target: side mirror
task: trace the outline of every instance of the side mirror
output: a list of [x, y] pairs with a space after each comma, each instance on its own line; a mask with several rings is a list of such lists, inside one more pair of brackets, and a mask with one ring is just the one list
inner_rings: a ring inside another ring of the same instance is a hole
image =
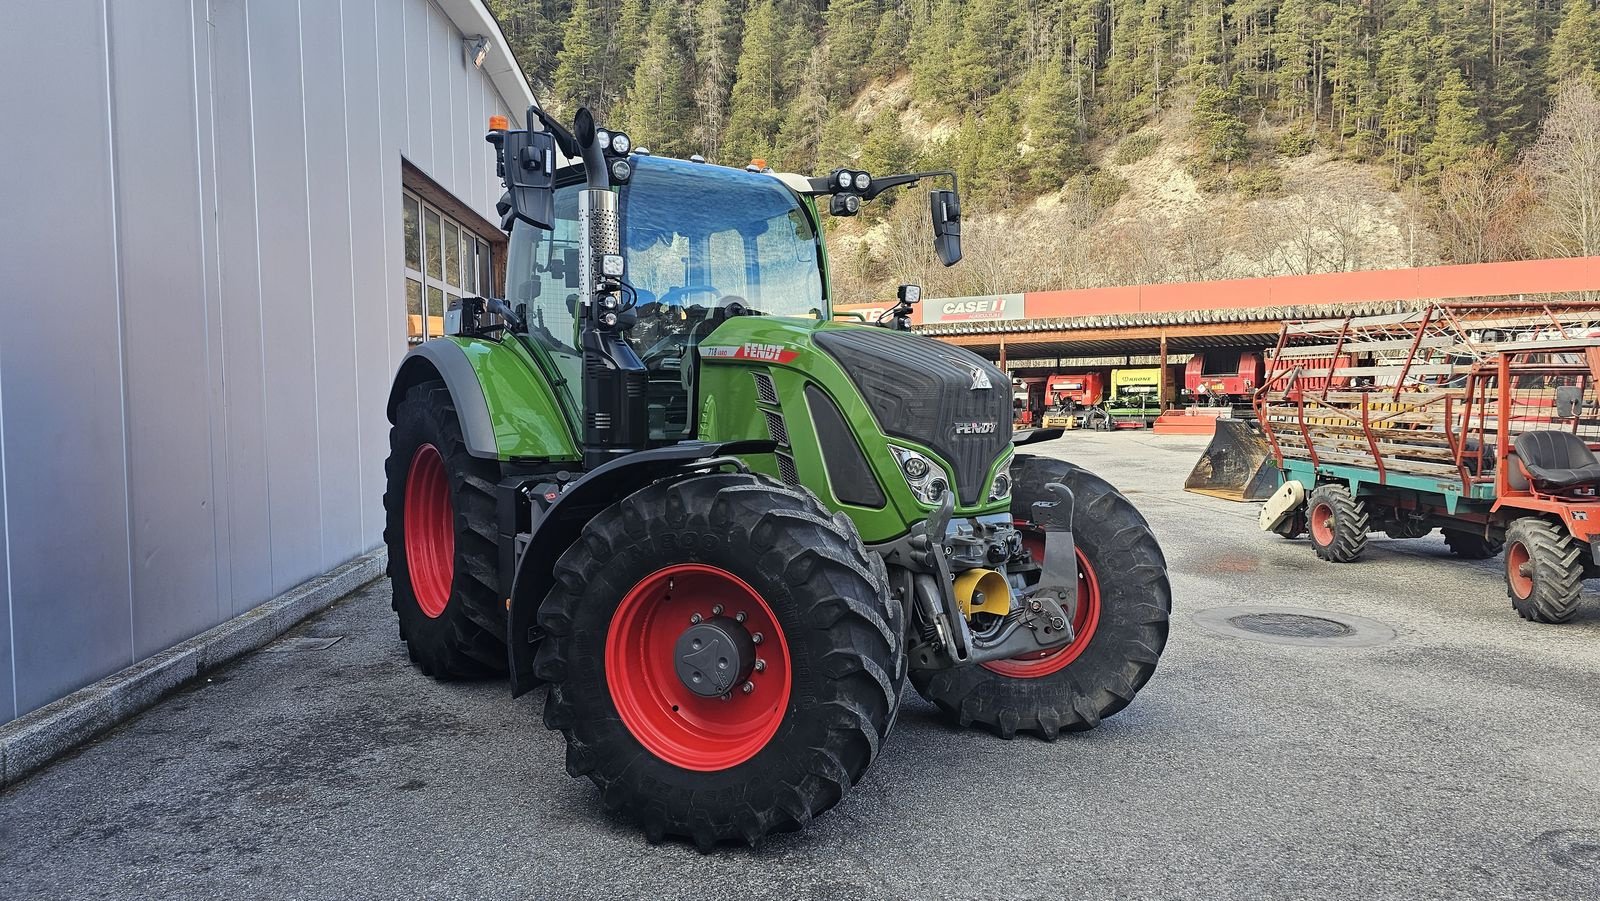
[[556, 166], [555, 138], [547, 131], [536, 132], [520, 131], [504, 131], [501, 149], [501, 161], [511, 215], [542, 229], [552, 230], [555, 222], [554, 201], [554, 174]]
[[962, 257], [960, 234], [960, 205], [958, 196], [954, 191], [936, 190], [930, 193], [930, 208], [936, 253], [942, 264], [947, 267], [956, 264]]
[[1580, 387], [1573, 385], [1557, 386], [1555, 396], [1555, 417], [1561, 419], [1569, 419], [1577, 417], [1580, 413], [1583, 401], [1583, 393]]

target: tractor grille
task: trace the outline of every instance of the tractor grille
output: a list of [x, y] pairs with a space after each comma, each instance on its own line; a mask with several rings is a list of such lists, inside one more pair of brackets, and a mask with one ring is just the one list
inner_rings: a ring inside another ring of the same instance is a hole
[[790, 442], [783, 416], [779, 412], [768, 410], [763, 410], [769, 435], [773, 441], [782, 446], [789, 446]]
[[758, 402], [765, 404], [778, 405], [779, 401], [775, 386], [770, 376], [763, 372], [751, 372], [754, 380], [756, 389]]
[[780, 476], [783, 482], [791, 486], [800, 486], [800, 481], [794, 459], [790, 454], [780, 451], [775, 454]]
[[926, 445], [951, 465], [959, 502], [966, 506], [984, 501], [987, 473], [996, 459], [1011, 443], [1011, 384], [1008, 376], [986, 360], [962, 349], [935, 340], [879, 328], [859, 327], [817, 331], [814, 342], [836, 359], [855, 384], [884, 433]]

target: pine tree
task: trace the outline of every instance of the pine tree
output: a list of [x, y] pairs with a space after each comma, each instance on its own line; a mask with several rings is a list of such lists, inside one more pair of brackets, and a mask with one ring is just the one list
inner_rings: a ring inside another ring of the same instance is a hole
[[889, 175], [910, 171], [914, 164], [916, 152], [907, 139], [897, 112], [886, 105], [879, 111], [866, 135], [858, 162], [859, 166], [875, 175]]
[[1242, 86], [1238, 78], [1225, 88], [1212, 83], [1201, 88], [1194, 103], [1190, 128], [1206, 159], [1230, 167], [1233, 163], [1244, 159], [1248, 154], [1247, 129], [1240, 113]]
[[962, 97], [951, 89], [951, 61], [961, 30], [961, 0], [938, 0], [927, 17], [914, 19], [911, 28], [910, 61], [914, 95], [941, 110], [952, 110], [960, 106]]
[[728, 125], [719, 159], [740, 165], [752, 158], [773, 156], [781, 122], [788, 64], [787, 44], [777, 0], [759, 0], [748, 13], [731, 96]]
[[1426, 147], [1424, 154], [1428, 174], [1435, 177], [1443, 170], [1463, 162], [1484, 142], [1485, 131], [1477, 115], [1470, 89], [1459, 71], [1452, 69], [1445, 76], [1437, 95], [1437, 115], [1433, 137]]
[[623, 106], [623, 121], [636, 146], [646, 147], [657, 153], [684, 157], [694, 151], [691, 135], [693, 105], [683, 61], [685, 57], [682, 12], [678, 0], [657, 0], [648, 23], [648, 35], [634, 69], [634, 79]]
[[1071, 112], [1072, 90], [1057, 56], [1041, 62], [1034, 75], [1025, 121], [1028, 152], [1024, 159], [1027, 170], [1027, 184], [1033, 191], [1044, 192], [1058, 190], [1066, 179], [1084, 165], [1085, 159]]
[[811, 48], [803, 57], [807, 63], [797, 82], [793, 97], [786, 106], [776, 141], [776, 152], [769, 163], [786, 171], [809, 172], [815, 170], [826, 123], [831, 117], [832, 108], [825, 86], [826, 59], [822, 48]]
[[867, 62], [874, 48], [867, 35], [876, 31], [883, 13], [881, 0], [833, 0], [828, 5], [825, 26], [827, 53], [826, 77], [829, 87], [838, 94], [853, 95], [867, 80]]
[[696, 73], [693, 94], [698, 115], [700, 152], [708, 158], [719, 158], [722, 138], [727, 124], [729, 97], [736, 66], [740, 32], [735, 0], [691, 0], [690, 7], [693, 19], [692, 57]]
[[607, 38], [604, 22], [595, 7], [594, 0], [574, 0], [570, 16], [567, 21], [554, 75], [554, 89], [558, 109], [569, 115], [581, 106], [589, 106], [601, 122], [605, 120], [607, 92]]
[[1503, 152], [1524, 144], [1536, 127], [1542, 108], [1541, 99], [1546, 93], [1545, 73], [1543, 64], [1546, 48], [1540, 39], [1535, 5], [1517, 0], [1490, 0], [1494, 27], [1491, 39], [1491, 80], [1487, 104], [1482, 108], [1489, 113], [1491, 127]]
[[1559, 27], [1552, 38], [1549, 63], [1550, 83], [1558, 87], [1571, 79], [1600, 72], [1600, 14], [1596, 13], [1591, 0], [1566, 0], [1564, 13]]
[[961, 33], [948, 64], [948, 79], [962, 93], [964, 102], [977, 109], [1002, 87], [1009, 61], [1015, 56], [1019, 34], [1016, 0], [971, 0], [961, 22]]

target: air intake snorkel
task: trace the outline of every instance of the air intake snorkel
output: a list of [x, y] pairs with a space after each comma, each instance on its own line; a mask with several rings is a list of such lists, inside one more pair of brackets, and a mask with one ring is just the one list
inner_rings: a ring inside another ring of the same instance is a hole
[[579, 191], [580, 260], [583, 368], [583, 451], [585, 468], [593, 468], [622, 455], [645, 449], [649, 439], [646, 395], [647, 370], [621, 332], [633, 321], [631, 293], [625, 290], [618, 203], [600, 145], [593, 115], [587, 108], [580, 108], [575, 116], [573, 142], [585, 169], [586, 187]]

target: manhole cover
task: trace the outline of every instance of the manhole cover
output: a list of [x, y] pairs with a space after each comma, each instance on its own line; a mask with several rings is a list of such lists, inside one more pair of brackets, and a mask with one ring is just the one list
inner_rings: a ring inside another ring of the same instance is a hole
[[1291, 646], [1337, 648], [1365, 647], [1387, 642], [1395, 637], [1395, 630], [1379, 621], [1340, 612], [1265, 605], [1215, 607], [1194, 612], [1191, 617], [1196, 624], [1210, 632], [1227, 637]]
[[1228, 622], [1244, 630], [1268, 636], [1303, 638], [1326, 638], [1348, 635], [1354, 631], [1350, 626], [1334, 620], [1320, 617], [1285, 613], [1255, 613], [1229, 617]]

